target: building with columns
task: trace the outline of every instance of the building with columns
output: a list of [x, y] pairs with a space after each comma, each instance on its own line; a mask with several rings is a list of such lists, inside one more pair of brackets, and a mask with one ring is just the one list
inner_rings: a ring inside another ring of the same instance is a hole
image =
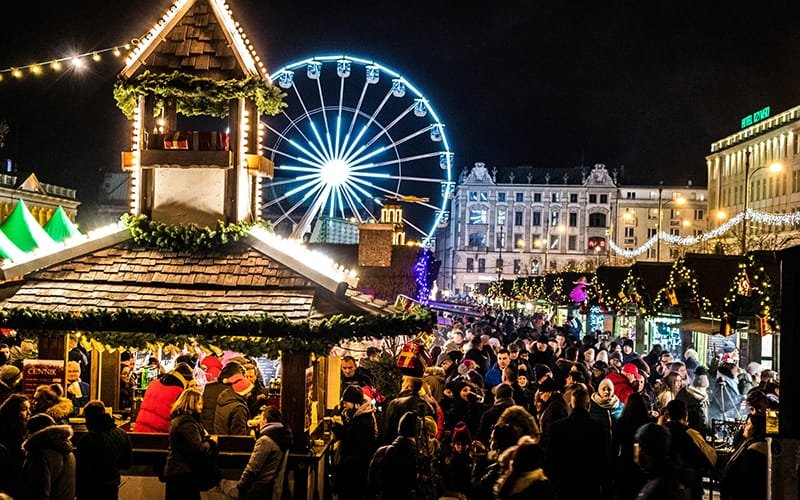
[[[774, 214], [788, 214], [800, 210], [800, 143], [797, 135], [800, 130], [800, 105], [770, 117], [769, 107], [743, 118], [740, 131], [712, 143], [709, 154], [706, 158], [708, 171], [710, 223], [715, 227], [748, 208]], [[774, 226], [750, 222], [746, 236], [748, 249], [775, 250], [798, 243], [795, 227], [788, 224]], [[742, 224], [722, 239], [728, 243], [732, 252], [741, 251]]]
[[63, 208], [68, 217], [74, 222], [80, 202], [76, 198], [76, 190], [64, 187], [41, 182], [34, 173], [21, 174], [17, 173], [4, 174], [0, 173], [0, 223], [14, 210], [18, 200], [23, 200], [39, 224], [43, 226], [48, 222], [59, 206]]
[[[518, 167], [489, 170], [484, 163], [476, 163], [469, 171], [462, 173], [453, 195], [450, 220], [436, 234], [435, 254], [441, 264], [437, 285], [439, 289], [456, 296], [470, 293], [475, 287], [496, 280], [561, 271], [590, 271], [602, 264], [629, 264], [632, 260], [616, 255], [610, 250], [609, 241], [613, 240], [621, 247], [632, 250], [644, 244], [658, 229], [659, 214], [662, 228], [667, 233], [689, 236], [705, 229], [706, 189], [692, 186], [618, 187], [616, 173], [607, 171], [606, 166], [546, 169]], [[638, 256], [636, 260], [670, 260], [678, 254], [663, 242], [659, 253], [657, 244]]]

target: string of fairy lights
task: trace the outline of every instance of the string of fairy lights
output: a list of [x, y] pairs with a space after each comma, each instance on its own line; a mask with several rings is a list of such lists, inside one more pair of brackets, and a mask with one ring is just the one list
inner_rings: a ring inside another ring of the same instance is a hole
[[608, 242], [612, 251], [626, 258], [633, 258], [646, 252], [661, 240], [673, 245], [690, 246], [720, 237], [738, 225], [747, 220], [760, 224], [775, 226], [800, 224], [800, 211], [788, 214], [773, 214], [761, 212], [748, 208], [746, 212], [740, 212], [716, 228], [697, 236], [678, 236], [662, 231], [653, 236], [636, 249], [627, 249], [620, 247], [613, 241]]
[[136, 45], [136, 41], [129, 43], [62, 57], [19, 66], [14, 66], [0, 69], [0, 83], [8, 78], [21, 79], [29, 75], [36, 76], [40, 76], [49, 71], [55, 73], [71, 69], [74, 70], [81, 70], [90, 62], [98, 62], [102, 61], [104, 55], [111, 55], [116, 58], [121, 58], [133, 49]]

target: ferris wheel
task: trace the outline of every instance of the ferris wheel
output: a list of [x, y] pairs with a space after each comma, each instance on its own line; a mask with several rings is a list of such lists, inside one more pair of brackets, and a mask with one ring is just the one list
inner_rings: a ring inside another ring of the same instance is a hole
[[278, 115], [267, 120], [268, 135], [264, 146], [275, 165], [275, 177], [265, 184], [263, 214], [278, 230], [298, 239], [311, 231], [316, 221], [323, 217], [341, 219], [356, 223], [380, 221], [381, 208], [390, 205], [402, 207], [402, 224], [409, 237], [429, 246], [436, 227], [448, 221], [447, 203], [453, 192], [452, 169], [453, 158], [443, 124], [428, 99], [407, 78], [377, 62], [346, 56], [316, 56], [290, 64], [273, 73], [270, 80], [286, 92], [286, 108]]

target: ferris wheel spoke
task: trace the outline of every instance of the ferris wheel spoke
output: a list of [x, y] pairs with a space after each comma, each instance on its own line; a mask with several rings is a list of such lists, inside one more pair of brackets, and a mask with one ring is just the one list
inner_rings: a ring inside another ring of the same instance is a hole
[[[344, 193], [344, 197], [351, 212], [359, 221], [360, 223], [364, 223], [361, 215], [353, 200], [347, 191], [340, 190], [340, 194], [342, 192]], [[344, 213], [343, 216], [344, 219]]]
[[425, 182], [438, 184], [442, 184], [444, 183], [441, 179], [420, 177], [398, 176], [389, 174], [379, 173], [357, 172], [359, 173], [351, 174], [357, 177], [367, 177], [388, 179], [406, 181]]
[[[303, 138], [311, 149], [318, 155], [315, 157], [321, 164], [325, 163], [324, 155], [314, 143], [306, 135], [298, 126], [297, 123], [300, 119], [293, 119], [283, 110], [282, 113], [290, 123], [291, 127], [295, 129]], [[299, 149], [301, 146], [294, 141], [275, 131], [278, 135], [286, 140]], [[314, 156], [309, 153], [308, 152], [309, 156]]]
[[395, 125], [412, 111], [416, 105], [416, 103], [414, 103], [401, 113], [391, 122], [386, 126], [381, 128], [381, 130], [367, 142], [350, 155], [343, 160], [347, 162], [370, 146], [382, 136], [388, 133]]
[[336, 123], [336, 127], [335, 146], [333, 158], [339, 158], [340, 140], [341, 118], [342, 112], [345, 78], [346, 77], [342, 76], [340, 78], [339, 101], [337, 118]]
[[379, 105], [370, 117], [367, 122], [362, 128], [343, 156], [348, 158], [352, 152], [359, 143], [364, 134], [380, 112], [388, 101], [392, 94], [391, 89], [385, 96]]
[[[323, 141], [320, 136], [319, 132], [316, 127], [301, 95], [295, 83], [293, 81], [292, 86], [304, 112], [306, 118], [309, 123], [314, 134], [317, 140], [320, 149], [324, 152], [320, 155], [325, 158], [325, 161], [330, 161], [331, 157], [325, 154], [324, 155], [325, 146]], [[323, 114], [324, 116], [324, 109]]]
[[[361, 199], [353, 190], [350, 186], [357, 187], [346, 183], [342, 185], [346, 193], [347, 193], [363, 208], [365, 212], [371, 216], [373, 220], [379, 220], [379, 218], [375, 217], [374, 213], [368, 209]], [[366, 193], [370, 199], [372, 198], [369, 194], [364, 191], [365, 195]]]
[[319, 184], [313, 188], [305, 193], [301, 199], [296, 202], [293, 206], [276, 220], [274, 224], [277, 226], [278, 225], [285, 220], [290, 219], [291, 214], [305, 202], [309, 198], [312, 196], [315, 196], [314, 200], [315, 202], [319, 199], [320, 195], [324, 189], [323, 184]]
[[[434, 125], [430, 125], [417, 131], [387, 145], [378, 148], [360, 157], [349, 160], [347, 161], [353, 165], [360, 165], [368, 159], [388, 150], [393, 148], [410, 140], [430, 130], [436, 126]], [[351, 156], [357, 155], [355, 154]]]
[[406, 218], [405, 217], [401, 220], [403, 220], [405, 224], [409, 226], [418, 232], [422, 235], [427, 237], [427, 233], [412, 223]]
[[315, 184], [314, 189], [317, 189], [317, 186], [323, 186], [319, 179], [315, 178], [300, 186], [296, 187], [289, 191], [288, 191], [279, 197], [264, 204], [262, 208], [267, 208], [281, 201], [290, 197], [299, 192], [309, 188]]
[[[351, 177], [349, 180], [371, 187], [377, 190], [393, 196], [412, 198], [412, 195], [405, 195], [382, 187], [369, 181], [355, 177]], [[439, 208], [434, 207], [435, 210]], [[421, 204], [421, 202], [416, 202]]]
[[[312, 202], [310, 207], [303, 215], [292, 233], [293, 237], [298, 238], [302, 236], [311, 225], [312, 220], [316, 217], [318, 213], [327, 201], [332, 189], [330, 185], [325, 185], [323, 189], [317, 194]], [[308, 198], [308, 193], [301, 202]]]
[[353, 131], [356, 120], [360, 113], [361, 106], [362, 106], [365, 95], [369, 85], [369, 81], [365, 81], [358, 102], [342, 145], [339, 151], [345, 151], [350, 137]]
[[438, 152], [433, 152], [435, 153], [430, 153], [401, 158], [378, 163], [369, 163], [362, 165], [353, 165], [350, 167], [350, 171], [357, 171], [377, 167], [401, 163], [414, 161], [422, 159], [434, 157], [437, 157], [442, 153]]
[[335, 158], [334, 154], [334, 150], [331, 139], [331, 135], [329, 125], [327, 118], [327, 114], [325, 111], [325, 105], [324, 98], [321, 81], [321, 78], [317, 78], [317, 85], [319, 93], [320, 103], [320, 110], [323, 117], [324, 125], [325, 125], [326, 137], [328, 147], [327, 151], [330, 158]]
[[314, 178], [318, 178], [320, 174], [312, 174], [304, 175], [289, 179], [286, 179], [278, 181], [266, 183], [265, 182], [264, 187], [272, 187], [298, 182], [302, 182], [302, 181]]
[[[317, 170], [321, 169], [322, 164], [300, 157], [294, 156], [289, 154], [273, 148], [265, 147], [264, 149], [271, 152], [310, 166], [315, 168]], [[275, 168], [280, 168], [279, 166]]]
[[[267, 124], [268, 129], [280, 137], [294, 147], [320, 164], [326, 163], [324, 159], [322, 159], [322, 155], [316, 148], [314, 144], [309, 141], [308, 144], [317, 154], [312, 153], [292, 139], [287, 137], [283, 134]], [[264, 148], [270, 151], [296, 160], [296, 158], [277, 149], [271, 148]]]

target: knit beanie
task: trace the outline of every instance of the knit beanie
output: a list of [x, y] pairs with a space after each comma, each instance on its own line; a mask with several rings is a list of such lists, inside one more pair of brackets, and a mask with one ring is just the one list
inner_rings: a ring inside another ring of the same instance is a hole
[[209, 381], [217, 380], [221, 372], [222, 368], [222, 364], [220, 360], [216, 356], [210, 355], [204, 358], [200, 363], [200, 367], [204, 368], [206, 372], [206, 376]]
[[229, 382], [233, 391], [242, 396], [244, 396], [250, 393], [254, 387], [253, 383], [251, 382], [241, 374], [237, 374], [229, 378]]
[[364, 397], [364, 392], [359, 386], [355, 385], [348, 385], [343, 392], [342, 397], [342, 401], [352, 403], [358, 405], [363, 403]]
[[533, 369], [534, 373], [534, 376], [537, 381], [547, 374], [553, 372], [547, 365], [543, 364], [536, 364]]
[[458, 444], [468, 445], [472, 443], [472, 437], [469, 429], [464, 421], [459, 421], [456, 425], [452, 432], [451, 441], [453, 444], [460, 443]]
[[419, 432], [419, 425], [417, 415], [412, 411], [407, 411], [401, 418], [398, 425], [398, 435], [404, 437], [416, 437]]
[[16, 366], [12, 365], [4, 365], [0, 370], [0, 379], [3, 383], [9, 387], [14, 386], [19, 380], [21, 376], [21, 372]]
[[34, 415], [28, 420], [26, 424], [26, 428], [28, 432], [32, 434], [36, 432], [49, 426], [55, 425], [54, 419], [49, 415], [45, 413], [39, 413]]
[[613, 395], [614, 391], [614, 385], [613, 383], [610, 379], [606, 378], [599, 383], [598, 390], [598, 392], [606, 386], [609, 386]]
[[706, 389], [709, 387], [709, 380], [707, 375], [703, 374], [697, 375], [696, 373], [692, 386], [694, 387]]

